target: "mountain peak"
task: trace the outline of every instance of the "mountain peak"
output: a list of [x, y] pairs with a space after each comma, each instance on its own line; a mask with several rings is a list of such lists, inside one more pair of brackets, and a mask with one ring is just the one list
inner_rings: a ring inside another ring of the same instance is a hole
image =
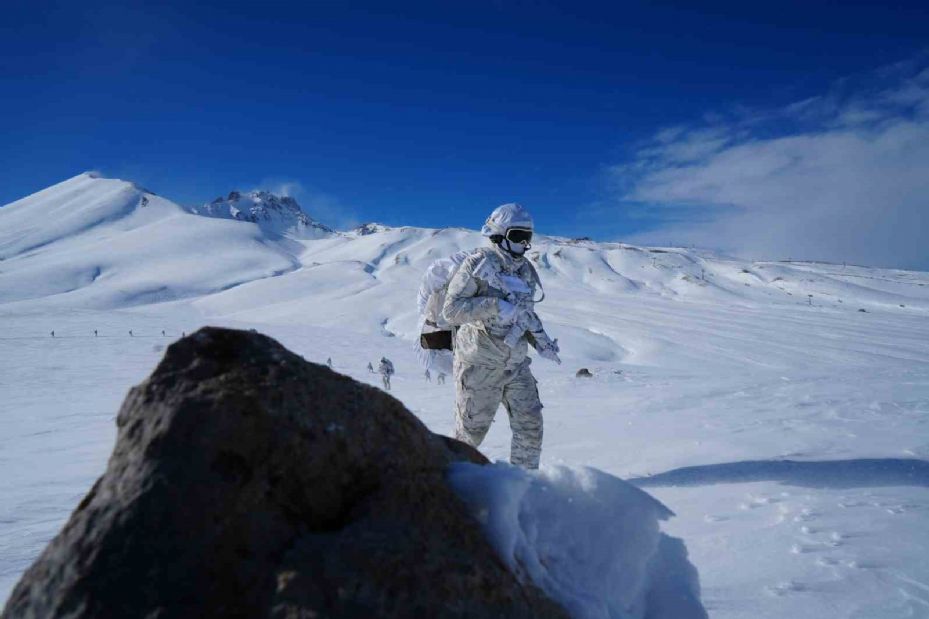
[[374, 222], [368, 222], [360, 225], [351, 230], [352, 233], [358, 236], [366, 236], [368, 235], [391, 230], [392, 228], [388, 226]]
[[193, 213], [210, 217], [251, 222], [270, 232], [301, 238], [320, 238], [335, 233], [332, 229], [316, 221], [304, 212], [296, 200], [289, 196], [279, 196], [271, 192], [262, 190], [243, 192], [233, 190], [226, 196], [219, 196], [209, 203], [190, 209]]

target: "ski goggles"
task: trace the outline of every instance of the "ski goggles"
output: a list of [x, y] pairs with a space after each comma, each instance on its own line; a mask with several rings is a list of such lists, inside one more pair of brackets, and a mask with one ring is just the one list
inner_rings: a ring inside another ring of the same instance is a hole
[[532, 230], [527, 228], [509, 228], [506, 232], [505, 238], [512, 243], [529, 244], [531, 241], [533, 234]]

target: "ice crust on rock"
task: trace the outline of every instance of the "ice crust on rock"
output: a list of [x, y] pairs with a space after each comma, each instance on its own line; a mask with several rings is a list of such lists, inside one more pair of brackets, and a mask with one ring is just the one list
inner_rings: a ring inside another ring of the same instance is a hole
[[632, 485], [594, 468], [556, 466], [530, 472], [503, 463], [481, 466], [455, 462], [449, 473], [449, 482], [477, 517], [495, 550], [512, 570], [536, 584], [578, 619], [691, 619], [707, 617], [701, 603], [697, 570], [689, 563], [683, 542], [661, 533], [659, 523], [674, 514], [656, 499]]

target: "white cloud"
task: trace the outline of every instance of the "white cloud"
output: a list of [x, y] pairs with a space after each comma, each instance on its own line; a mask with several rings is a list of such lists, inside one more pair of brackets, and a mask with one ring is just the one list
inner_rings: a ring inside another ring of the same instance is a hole
[[658, 228], [626, 240], [645, 243], [669, 241], [719, 248], [749, 257], [810, 259], [929, 269], [929, 69], [923, 59], [886, 68], [859, 81], [845, 80], [828, 93], [775, 110], [730, 115], [692, 127], [676, 127], [660, 131], [651, 142], [640, 148], [631, 162], [611, 169], [626, 205], [644, 209], [661, 222]]

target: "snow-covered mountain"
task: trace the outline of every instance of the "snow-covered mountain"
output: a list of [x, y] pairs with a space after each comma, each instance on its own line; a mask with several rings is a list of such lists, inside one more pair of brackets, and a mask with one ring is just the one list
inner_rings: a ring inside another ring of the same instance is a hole
[[244, 193], [233, 191], [225, 197], [221, 196], [201, 206], [190, 208], [193, 213], [206, 216], [255, 223], [265, 231], [274, 234], [288, 235], [296, 238], [307, 239], [324, 238], [335, 233], [332, 229], [308, 216], [293, 197], [279, 196], [266, 191], [252, 191]]
[[[412, 301], [422, 272], [433, 260], [487, 242], [477, 232], [458, 228], [429, 229], [368, 224], [343, 235], [309, 219], [293, 200], [261, 192], [231, 195], [192, 212], [127, 182], [84, 173], [0, 209], [0, 303], [40, 300], [43, 305], [111, 309], [184, 299], [207, 316], [227, 316], [283, 324], [352, 325], [353, 330], [411, 336], [416, 323]], [[826, 264], [743, 261], [704, 251], [675, 248], [649, 248], [538, 235], [530, 254], [550, 294], [543, 308], [566, 328], [577, 329], [576, 311], [610, 313], [617, 300], [668, 301], [750, 307], [794, 307], [801, 305], [846, 314], [861, 310], [924, 315], [929, 309], [929, 277], [923, 273]], [[617, 355], [630, 354], [627, 347], [610, 344], [609, 327], [591, 317], [585, 338], [601, 341]], [[368, 309], [361, 320], [356, 316], [358, 302]]]
[[[929, 476], [923, 469], [929, 459], [929, 273], [836, 264], [741, 260], [707, 251], [538, 236], [530, 254], [547, 292], [538, 314], [562, 347], [562, 367], [534, 359], [546, 417], [543, 464], [590, 465], [624, 478], [653, 476], [648, 491], [678, 515], [662, 528], [683, 539], [700, 574], [706, 605], [715, 618], [925, 616], [929, 569]], [[487, 243], [475, 230], [374, 226], [307, 239], [297, 231], [225, 216], [202, 216], [127, 182], [84, 174], [0, 208], [0, 571], [0, 599], [64, 518], [104, 465], [112, 443], [112, 417], [128, 386], [147, 375], [168, 339], [205, 323], [260, 328], [312, 361], [332, 358], [337, 370], [367, 382], [366, 363], [387, 354], [398, 368], [393, 393], [436, 432], [451, 433], [452, 387], [425, 384], [410, 345], [416, 334], [415, 295], [422, 272], [434, 259]], [[506, 458], [510, 437], [501, 416], [481, 449], [492, 458]], [[579, 367], [590, 368], [593, 378], [574, 378]]]
[[128, 182], [84, 173], [0, 208], [0, 303], [35, 300], [47, 307], [119, 308], [203, 295], [298, 268], [296, 243], [285, 238], [273, 238], [254, 225], [198, 216], [170, 201]]

